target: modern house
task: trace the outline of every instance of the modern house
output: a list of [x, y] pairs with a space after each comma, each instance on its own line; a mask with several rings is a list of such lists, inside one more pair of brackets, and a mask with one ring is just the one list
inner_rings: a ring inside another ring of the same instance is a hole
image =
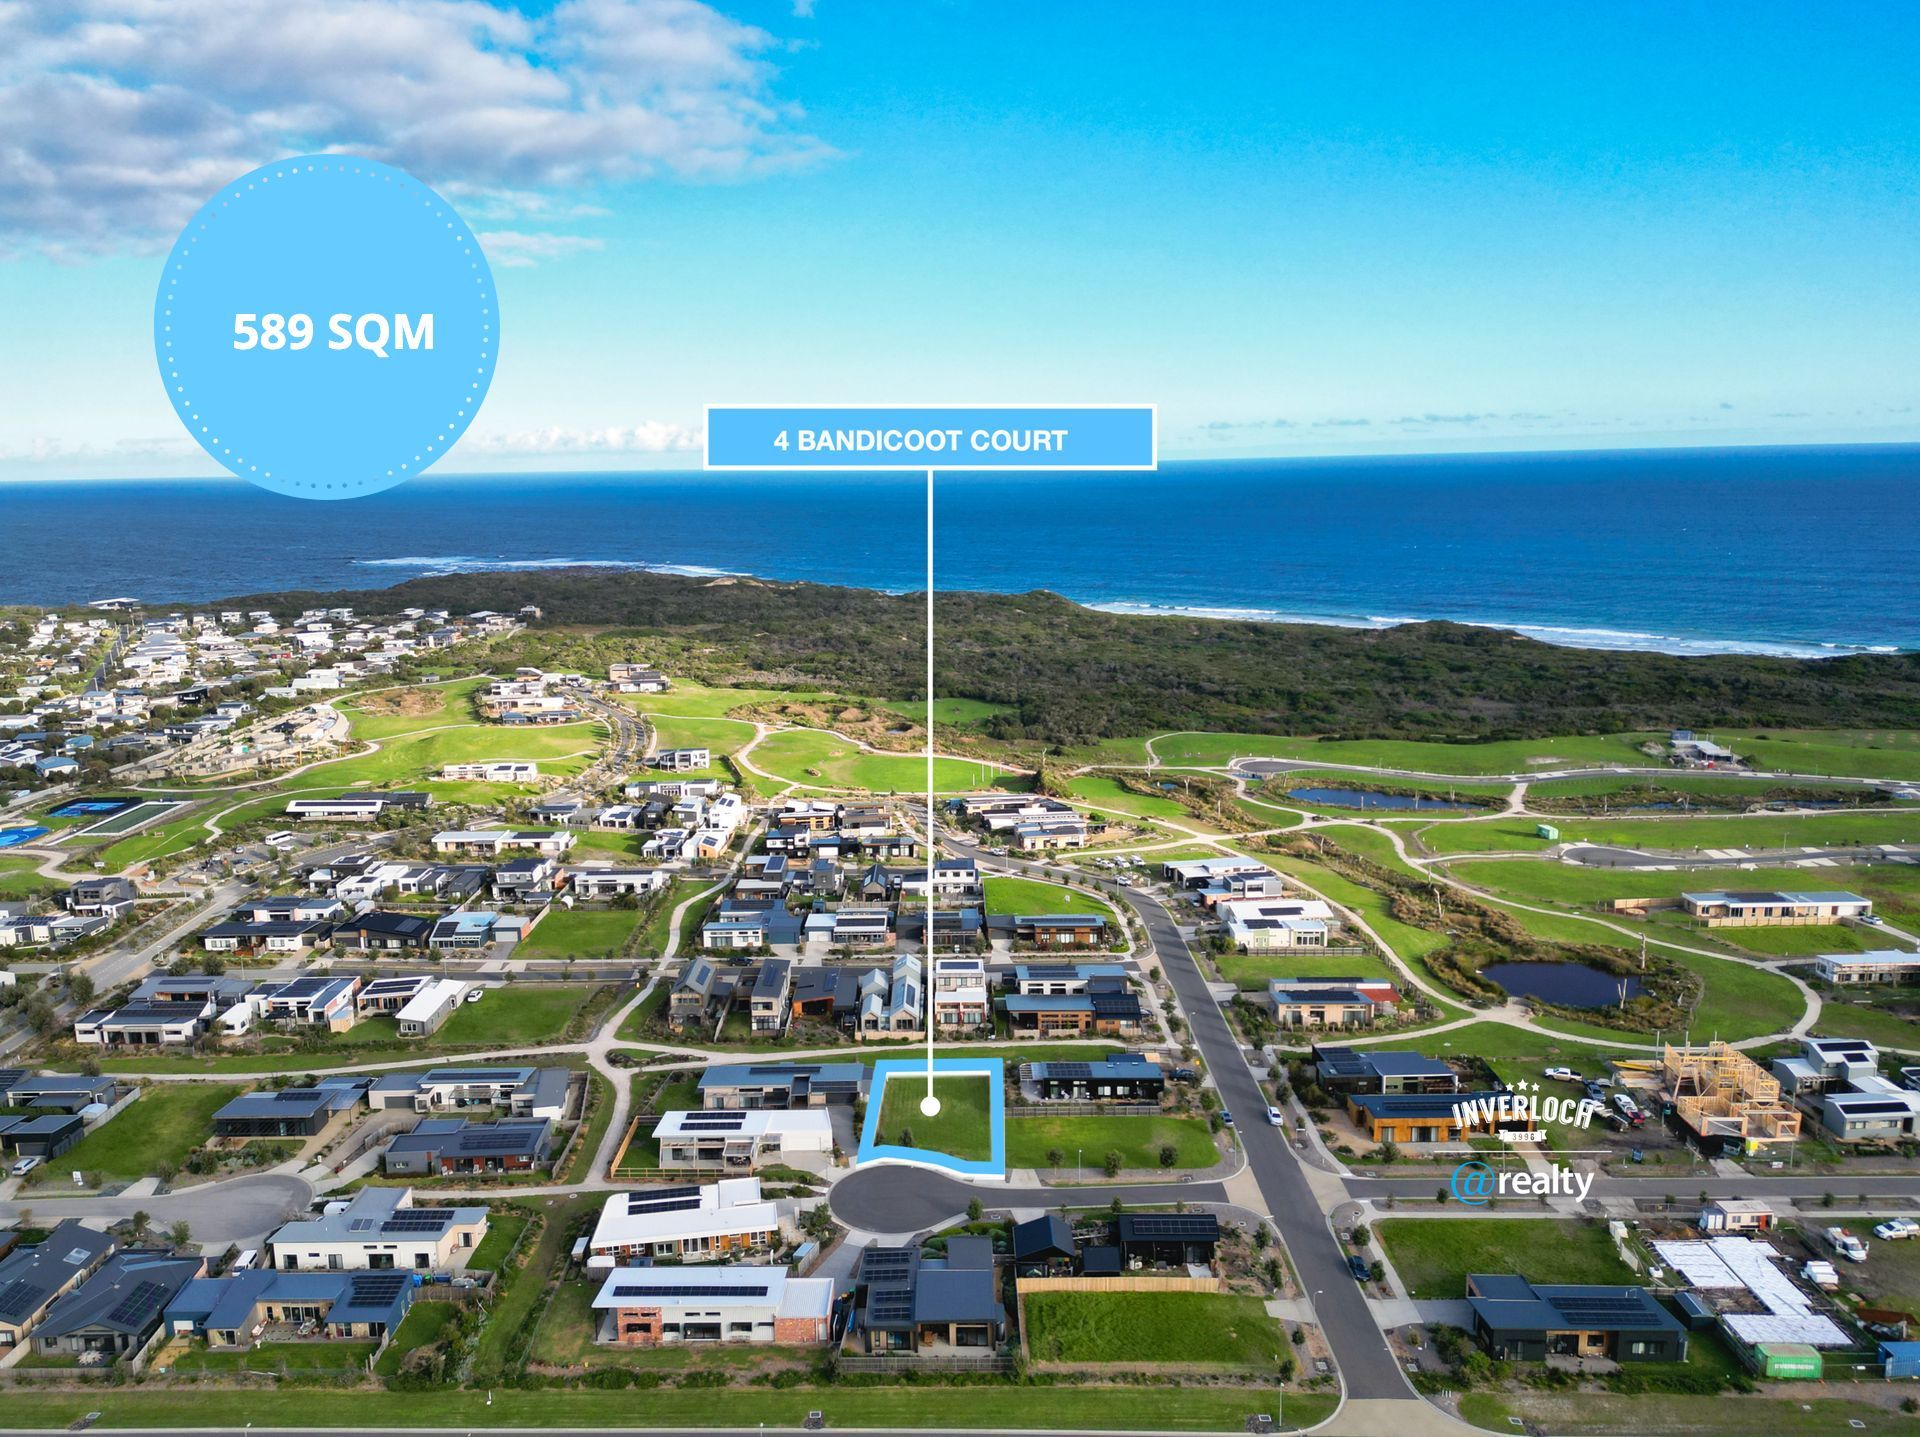
[[770, 958], [762, 962], [755, 973], [748, 994], [750, 1030], [755, 1033], [777, 1035], [785, 1031], [790, 1015], [791, 965], [786, 959]]
[[397, 1030], [402, 1037], [424, 1037], [436, 1032], [458, 1008], [468, 993], [470, 985], [454, 979], [435, 978], [427, 982], [394, 1013]]
[[1031, 1085], [1040, 1099], [1051, 1101], [1107, 1101], [1133, 1103], [1157, 1103], [1165, 1091], [1166, 1077], [1163, 1069], [1140, 1053], [1120, 1052], [1099, 1060], [1048, 1061], [1021, 1065], [1019, 1076], [1023, 1087]]
[[387, 1073], [375, 1078], [368, 1091], [369, 1105], [376, 1110], [409, 1109], [422, 1114], [480, 1108], [499, 1109], [512, 1118], [560, 1120], [565, 1117], [574, 1076], [569, 1069], [523, 1067], [499, 1065], [434, 1068], [421, 1073]]
[[138, 900], [138, 893], [131, 881], [120, 876], [83, 877], [68, 889], [62, 900], [68, 912], [89, 916], [102, 916], [116, 920], [132, 909]]
[[567, 852], [577, 841], [576, 834], [562, 830], [544, 829], [502, 829], [450, 830], [437, 833], [432, 840], [435, 853], [462, 853], [496, 857], [505, 852], [520, 849], [556, 856]]
[[[1455, 1142], [1466, 1136], [1470, 1125], [1456, 1115], [1455, 1104], [1471, 1106], [1477, 1099], [1494, 1100], [1502, 1095], [1496, 1091], [1462, 1093], [1448, 1092], [1422, 1093], [1351, 1093], [1346, 1097], [1348, 1116], [1371, 1142], [1397, 1144]], [[1526, 1127], [1526, 1121], [1516, 1117], [1507, 1126]]]
[[1743, 926], [1792, 926], [1829, 924], [1871, 915], [1872, 900], [1853, 893], [1841, 891], [1710, 891], [1681, 894], [1681, 905], [1689, 916], [1706, 927]]
[[1334, 1094], [1371, 1093], [1457, 1093], [1460, 1087], [1459, 1078], [1447, 1063], [1410, 1051], [1316, 1045], [1311, 1049], [1318, 1086]]
[[36, 1353], [77, 1357], [97, 1355], [112, 1359], [140, 1351], [159, 1328], [165, 1308], [181, 1289], [204, 1271], [204, 1258], [132, 1250], [113, 1253], [92, 1275], [49, 1305], [29, 1335]]
[[723, 1064], [710, 1066], [702, 1071], [697, 1087], [706, 1110], [807, 1108], [853, 1103], [866, 1095], [872, 1069], [861, 1063], [773, 1063], [739, 1065]]
[[1038, 915], [1015, 915], [1012, 921], [1013, 936], [1016, 942], [1031, 943], [1040, 948], [1104, 948], [1108, 945], [1106, 917], [1095, 914], [1042, 914]]
[[1286, 980], [1269, 981], [1267, 996], [1277, 1026], [1283, 1029], [1351, 1029], [1371, 1026], [1382, 1006], [1358, 987], [1296, 987]]
[[589, 1266], [606, 1267], [643, 1259], [667, 1258], [687, 1262], [704, 1262], [767, 1250], [780, 1243], [782, 1231], [776, 1203], [762, 1199], [759, 1179], [745, 1176], [703, 1185], [615, 1193], [608, 1198], [588, 1244]]
[[430, 1272], [449, 1272], [483, 1239], [488, 1227], [487, 1210], [482, 1206], [416, 1207], [410, 1188], [370, 1187], [362, 1189], [337, 1210], [282, 1226], [267, 1242], [272, 1267], [284, 1271], [400, 1270]]
[[1113, 1245], [1119, 1249], [1125, 1267], [1140, 1267], [1212, 1265], [1220, 1235], [1219, 1219], [1212, 1213], [1143, 1213], [1119, 1215], [1113, 1219]]
[[991, 1002], [985, 963], [978, 957], [943, 957], [934, 959], [932, 971], [933, 1020], [936, 1027], [946, 1029], [984, 1026], [991, 1021]]
[[1684, 1361], [1687, 1353], [1687, 1330], [1647, 1289], [1630, 1286], [1582, 1285], [1537, 1285], [1516, 1274], [1469, 1274], [1465, 1291], [1472, 1314], [1474, 1335], [1496, 1360], [1542, 1361], [1551, 1356], [1608, 1359], [1619, 1363]]
[[834, 1284], [832, 1278], [794, 1278], [782, 1267], [741, 1265], [692, 1269], [666, 1266], [620, 1267], [610, 1271], [592, 1303], [598, 1318], [596, 1341], [616, 1346], [645, 1348], [696, 1342], [796, 1345], [825, 1343], [831, 1337]]
[[1770, 1205], [1763, 1200], [1727, 1198], [1710, 1201], [1703, 1206], [1697, 1218], [1697, 1225], [1703, 1233], [1714, 1235], [1764, 1233], [1772, 1230], [1775, 1225], [1776, 1215]]
[[429, 1175], [482, 1174], [533, 1170], [549, 1161], [551, 1153], [551, 1124], [544, 1119], [475, 1122], [458, 1118], [434, 1119], [423, 1119], [411, 1131], [392, 1138], [383, 1155], [383, 1169], [389, 1175]]
[[850, 1339], [867, 1353], [951, 1357], [990, 1356], [1004, 1342], [1008, 1325], [989, 1239], [957, 1237], [949, 1239], [946, 1258], [925, 1258], [918, 1247], [868, 1247], [862, 1254], [857, 1283], [860, 1295]]
[[0, 1117], [0, 1150], [15, 1158], [38, 1157], [45, 1161], [61, 1156], [79, 1143], [86, 1131], [83, 1119], [76, 1114], [50, 1113], [39, 1117]]
[[1874, 1045], [1865, 1039], [1808, 1037], [1801, 1040], [1801, 1053], [1795, 1056], [1773, 1059], [1771, 1073], [1779, 1082], [1783, 1092], [1795, 1096], [1852, 1088], [1877, 1076], [1879, 1054]]
[[379, 1339], [397, 1330], [417, 1293], [410, 1274], [402, 1272], [291, 1272], [251, 1268], [217, 1278], [196, 1278], [188, 1282], [166, 1306], [163, 1319], [169, 1333], [203, 1338], [212, 1349], [246, 1350], [269, 1338], [265, 1330], [282, 1328], [288, 1337], [311, 1328], [332, 1340]]
[[1891, 949], [1881, 949], [1855, 953], [1822, 954], [1814, 958], [1814, 969], [1821, 980], [1837, 986], [1876, 984], [1888, 985], [1920, 983], [1920, 953]]
[[1331, 908], [1321, 900], [1284, 897], [1248, 897], [1219, 900], [1213, 907], [1224, 923], [1228, 939], [1243, 951], [1251, 953], [1326, 948], [1333, 915]]
[[432, 916], [415, 913], [370, 910], [338, 923], [333, 932], [333, 943], [338, 948], [367, 952], [404, 952], [425, 950], [436, 921]]
[[335, 1117], [357, 1107], [365, 1091], [367, 1082], [333, 1079], [311, 1087], [260, 1090], [236, 1096], [212, 1115], [215, 1136], [241, 1138], [274, 1137], [311, 1137], [321, 1132]]
[[1070, 963], [1034, 964], [1016, 963], [1005, 981], [1007, 993], [1029, 996], [1060, 996], [1084, 993], [1097, 980], [1126, 979], [1126, 967], [1116, 963]]
[[15, 1248], [0, 1259], [0, 1350], [10, 1350], [25, 1341], [48, 1307], [96, 1272], [114, 1250], [113, 1239], [89, 1229], [76, 1220], [68, 1219], [59, 1222], [40, 1243]]
[[1093, 1035], [1112, 1037], [1135, 1037], [1140, 1032], [1144, 1016], [1144, 1007], [1124, 979], [1093, 979], [1082, 992], [1056, 996], [1015, 993], [1001, 999], [1015, 1037], [1043, 1037]]
[[652, 1132], [662, 1168], [690, 1168], [749, 1173], [764, 1162], [788, 1162], [799, 1156], [831, 1153], [834, 1143], [831, 1118], [824, 1107], [703, 1109], [663, 1113]]
[[1017, 1277], [1038, 1277], [1071, 1275], [1079, 1257], [1079, 1245], [1068, 1222], [1057, 1214], [1045, 1214], [1014, 1225], [1011, 1237], [1014, 1268]]

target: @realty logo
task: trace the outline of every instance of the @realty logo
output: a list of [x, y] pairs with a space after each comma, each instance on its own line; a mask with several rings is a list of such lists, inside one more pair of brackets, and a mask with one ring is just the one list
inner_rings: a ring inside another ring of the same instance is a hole
[[1450, 1176], [1449, 1187], [1454, 1198], [1466, 1206], [1485, 1207], [1496, 1196], [1527, 1196], [1536, 1197], [1569, 1196], [1584, 1201], [1592, 1189], [1594, 1173], [1577, 1173], [1564, 1164], [1550, 1165], [1543, 1170], [1495, 1171], [1485, 1163], [1476, 1160], [1461, 1163]]
[[1484, 1206], [1498, 1189], [1497, 1175], [1487, 1164], [1476, 1161], [1461, 1163], [1454, 1171], [1450, 1180], [1450, 1187], [1454, 1198], [1465, 1205]]

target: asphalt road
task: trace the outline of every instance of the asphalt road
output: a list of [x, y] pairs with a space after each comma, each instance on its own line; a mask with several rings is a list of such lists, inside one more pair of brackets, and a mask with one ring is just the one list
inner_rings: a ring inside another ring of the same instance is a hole
[[1282, 1133], [1265, 1122], [1267, 1102], [1167, 907], [1148, 894], [1126, 889], [1123, 896], [1145, 924], [1164, 974], [1172, 985], [1226, 1109], [1234, 1115], [1248, 1163], [1341, 1370], [1348, 1398], [1423, 1402], [1411, 1388], [1368, 1307], [1298, 1161]]
[[993, 1208], [1051, 1210], [1065, 1200], [1077, 1206], [1100, 1206], [1117, 1198], [1130, 1206], [1178, 1202], [1223, 1204], [1231, 1202], [1222, 1183], [1174, 1183], [1071, 1187], [1021, 1187], [966, 1183], [922, 1167], [882, 1164], [861, 1169], [840, 1180], [831, 1190], [830, 1205], [837, 1220], [864, 1231], [885, 1234], [914, 1233], [936, 1228], [965, 1213], [969, 1202], [976, 1199]]
[[[149, 1214], [154, 1230], [163, 1232], [176, 1221], [185, 1220], [191, 1228], [194, 1242], [215, 1253], [230, 1243], [255, 1247], [287, 1220], [308, 1215], [313, 1194], [309, 1184], [294, 1176], [261, 1174], [163, 1195], [136, 1198], [62, 1197], [40, 1193], [0, 1204], [0, 1217], [9, 1221], [30, 1209], [37, 1225], [46, 1225], [65, 1218], [123, 1220], [142, 1210]], [[64, 1180], [56, 1161], [53, 1169]]]

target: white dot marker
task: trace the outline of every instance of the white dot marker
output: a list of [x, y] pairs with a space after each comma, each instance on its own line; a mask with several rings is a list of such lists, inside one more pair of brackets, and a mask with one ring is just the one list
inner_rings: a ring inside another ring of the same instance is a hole
[[930, 1093], [919, 1102], [920, 1109], [924, 1116], [931, 1118], [938, 1115], [941, 1110], [941, 1103], [938, 1097]]

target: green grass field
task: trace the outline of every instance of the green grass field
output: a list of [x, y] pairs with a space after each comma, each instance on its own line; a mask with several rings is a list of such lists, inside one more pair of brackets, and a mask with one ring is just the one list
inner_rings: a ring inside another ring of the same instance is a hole
[[691, 718], [668, 716], [656, 716], [649, 719], [656, 733], [659, 748], [706, 748], [716, 755], [730, 755], [752, 739], [755, 732], [753, 724], [746, 721], [712, 718]]
[[1187, 1368], [1275, 1370], [1289, 1362], [1287, 1335], [1255, 1296], [1176, 1292], [1106, 1293], [1046, 1292], [1028, 1294], [1024, 1303], [1029, 1351], [1035, 1361], [1075, 1363], [1178, 1364]]
[[1170, 1143], [1176, 1150], [1175, 1169], [1206, 1168], [1219, 1160], [1206, 1123], [1194, 1117], [1090, 1116], [1010, 1117], [1005, 1121], [1007, 1160], [1009, 1167], [1044, 1168], [1053, 1166], [1048, 1155], [1052, 1149], [1064, 1154], [1064, 1165], [1074, 1165], [1077, 1153], [1090, 1174], [1099, 1172], [1109, 1151], [1120, 1152], [1123, 1167], [1131, 1169], [1161, 1168], [1160, 1149]]
[[963, 1160], [984, 1161], [991, 1157], [990, 1082], [985, 1076], [941, 1076], [934, 1079], [934, 1093], [941, 1103], [941, 1112], [929, 1118], [919, 1107], [926, 1091], [925, 1081], [905, 1073], [886, 1082], [876, 1140], [879, 1145], [903, 1144], [906, 1134], [911, 1136], [910, 1146], [946, 1154]]
[[624, 695], [620, 699], [641, 713], [696, 718], [720, 718], [738, 707], [783, 702], [809, 702], [838, 697], [813, 690], [788, 691], [757, 688], [712, 687], [689, 681], [676, 681], [670, 690], [663, 693]]
[[376, 1345], [373, 1341], [287, 1341], [259, 1343], [249, 1351], [213, 1350], [197, 1345], [174, 1361], [172, 1371], [182, 1373], [236, 1374], [242, 1372], [332, 1373], [364, 1372]]
[[577, 909], [569, 911], [555, 908], [543, 918], [526, 941], [516, 949], [514, 956], [524, 958], [598, 958], [616, 955], [641, 918], [639, 910], [608, 909], [600, 910]]
[[1123, 787], [1117, 779], [1101, 775], [1084, 775], [1073, 779], [1066, 785], [1071, 795], [1091, 806], [1147, 818], [1180, 819], [1188, 815], [1186, 809], [1171, 798], [1134, 793]]
[[[859, 789], [880, 793], [924, 792], [926, 777], [925, 758], [913, 754], [865, 753], [849, 740], [834, 735], [808, 730], [776, 732], [754, 750], [750, 760], [755, 767], [789, 782], [817, 787]], [[968, 760], [941, 757], [935, 761], [935, 785], [941, 792], [972, 791], [996, 787], [1023, 787], [1030, 781]]]
[[[447, 725], [473, 722], [472, 695], [489, 681], [484, 677], [474, 676], [443, 683], [415, 686], [396, 692], [359, 696], [344, 701], [338, 706], [348, 713], [354, 738], [365, 740], [381, 740]], [[368, 703], [377, 706], [397, 700], [411, 707], [419, 701], [422, 711], [414, 713], [368, 711]]]
[[1634, 1274], [1618, 1257], [1604, 1226], [1577, 1220], [1502, 1217], [1484, 1214], [1464, 1219], [1388, 1219], [1375, 1224], [1374, 1232], [1412, 1298], [1457, 1299], [1463, 1297], [1468, 1273], [1521, 1273], [1535, 1282], [1603, 1284], [1631, 1282]]
[[1649, 762], [1637, 747], [1648, 734], [1562, 737], [1466, 744], [1384, 740], [1331, 741], [1263, 735], [1188, 733], [1155, 738], [1152, 745], [1162, 764], [1223, 766], [1236, 757], [1272, 757], [1466, 776], [1517, 773], [1605, 764], [1635, 765]]
[[1340, 975], [1396, 982], [1403, 981], [1400, 974], [1371, 952], [1362, 955], [1332, 957], [1309, 949], [1298, 952], [1261, 953], [1252, 954], [1236, 952], [1215, 956], [1214, 960], [1224, 980], [1233, 983], [1243, 991], [1264, 991], [1270, 979], [1321, 976], [1336, 972]]
[[66, 886], [55, 880], [43, 877], [35, 871], [40, 860], [14, 857], [0, 859], [0, 898], [20, 899], [60, 890]]
[[508, 987], [488, 990], [479, 1002], [463, 1003], [434, 1036], [435, 1045], [446, 1051], [497, 1044], [531, 1046], [556, 1042], [563, 1036], [568, 1024], [596, 991], [589, 983], [549, 986], [516, 982]]
[[1113, 911], [1104, 901], [1070, 888], [1038, 880], [1008, 877], [987, 877], [984, 881], [985, 907], [988, 914], [1011, 914], [1044, 915], [1078, 913], [1098, 914], [1113, 922]]
[[1871, 778], [1920, 779], [1920, 731], [1767, 730], [1764, 737], [1742, 732], [1721, 735], [1719, 739], [1740, 754], [1751, 759], [1755, 767], [1768, 770]]
[[487, 1272], [497, 1271], [515, 1247], [530, 1221], [527, 1214], [509, 1209], [496, 1209], [489, 1213], [488, 1229], [468, 1260], [469, 1269]]
[[244, 1090], [239, 1085], [195, 1084], [149, 1084], [131, 1106], [85, 1137], [54, 1164], [61, 1172], [82, 1171], [91, 1179], [131, 1181], [164, 1169], [176, 1169], [192, 1149], [206, 1141], [212, 1131], [212, 1114]]
[[1867, 845], [1920, 842], [1920, 813], [1860, 813], [1833, 811], [1814, 816], [1757, 815], [1605, 819], [1512, 817], [1470, 822], [1433, 822], [1417, 830], [1420, 840], [1437, 853], [1542, 850], [1551, 844], [1535, 834], [1535, 825], [1544, 821], [1559, 830], [1561, 842], [1586, 842], [1657, 851], [1691, 852], [1699, 849], [1764, 848]]
[[416, 1301], [407, 1313], [388, 1346], [376, 1363], [376, 1374], [385, 1378], [397, 1375], [401, 1363], [409, 1352], [435, 1343], [456, 1314], [456, 1309], [453, 1303], [434, 1301]]

